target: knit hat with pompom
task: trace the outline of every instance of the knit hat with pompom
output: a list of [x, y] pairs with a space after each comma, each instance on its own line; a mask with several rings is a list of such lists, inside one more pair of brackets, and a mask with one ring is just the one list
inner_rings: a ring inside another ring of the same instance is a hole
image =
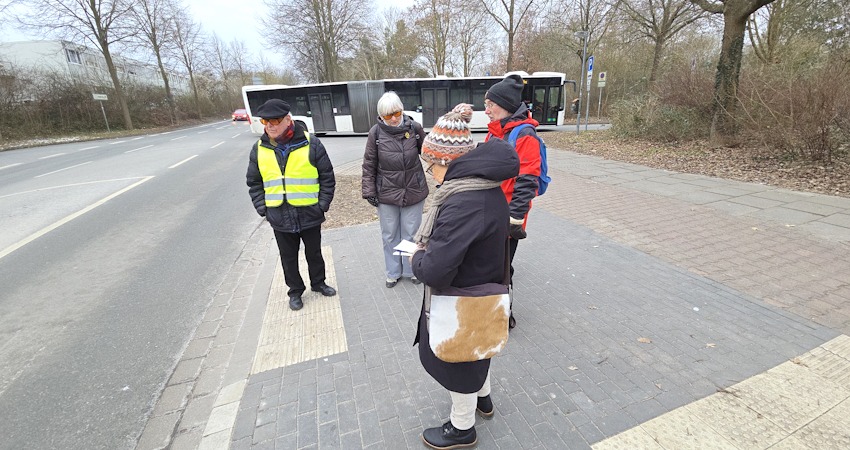
[[471, 117], [463, 115], [459, 112], [452, 111], [439, 118], [424, 140], [422, 148], [421, 158], [427, 162], [446, 166], [452, 161], [465, 154], [477, 146], [472, 138], [468, 122]]

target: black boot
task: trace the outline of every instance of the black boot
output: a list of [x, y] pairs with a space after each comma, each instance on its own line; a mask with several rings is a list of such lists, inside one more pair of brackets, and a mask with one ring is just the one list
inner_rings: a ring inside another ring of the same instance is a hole
[[289, 305], [291, 310], [295, 311], [299, 310], [303, 307], [303, 303], [300, 294], [293, 294], [295, 295], [290, 295], [289, 300]]
[[494, 413], [494, 406], [490, 395], [485, 396], [477, 398], [477, 411], [483, 418], [488, 419], [493, 417]]
[[474, 426], [467, 430], [457, 430], [450, 421], [439, 427], [431, 428], [424, 430], [422, 437], [425, 444], [432, 448], [440, 450], [470, 447], [477, 445], [477, 435]]

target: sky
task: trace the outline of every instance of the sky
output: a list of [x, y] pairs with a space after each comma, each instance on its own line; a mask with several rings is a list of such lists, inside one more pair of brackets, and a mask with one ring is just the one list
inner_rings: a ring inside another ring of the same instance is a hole
[[[235, 39], [239, 39], [245, 43], [255, 61], [264, 50], [264, 42], [259, 32], [260, 28], [258, 21], [268, 10], [265, 0], [182, 0], [183, 4], [187, 6], [195, 20], [201, 23], [204, 32], [217, 34], [222, 41], [228, 43]], [[36, 35], [23, 33], [11, 27], [7, 20], [2, 22], [7, 22], [0, 29], [0, 42], [43, 39]], [[412, 4], [414, 0], [373, 0], [379, 9], [391, 6], [404, 8]]]

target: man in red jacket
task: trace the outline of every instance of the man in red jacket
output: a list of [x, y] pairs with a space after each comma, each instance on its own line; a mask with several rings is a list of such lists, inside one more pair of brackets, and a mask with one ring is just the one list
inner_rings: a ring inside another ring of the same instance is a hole
[[[520, 160], [520, 168], [518, 177], [505, 180], [501, 186], [509, 204], [510, 226], [510, 246], [511, 276], [514, 272], [513, 261], [519, 241], [527, 236], [525, 229], [529, 212], [538, 190], [538, 177], [541, 173], [541, 162], [539, 142], [536, 136], [536, 127], [540, 124], [531, 117], [527, 105], [521, 100], [524, 84], [522, 77], [517, 74], [511, 74], [491, 87], [485, 94], [485, 113], [491, 121], [488, 125], [489, 132], [485, 140], [495, 137], [506, 141], [512, 129], [526, 123], [531, 125], [520, 130], [517, 137], [515, 148]], [[472, 110], [470, 105], [461, 104], [456, 107], [456, 111], [471, 114]], [[510, 325], [512, 329], [515, 325], [515, 320], [511, 314]]]

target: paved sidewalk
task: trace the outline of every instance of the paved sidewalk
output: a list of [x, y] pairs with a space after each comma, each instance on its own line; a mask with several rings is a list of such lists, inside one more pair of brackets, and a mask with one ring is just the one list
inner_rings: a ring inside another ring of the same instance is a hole
[[[850, 263], [850, 199], [799, 193], [762, 186], [657, 170], [550, 149], [551, 189], [534, 204], [528, 230], [529, 238], [521, 243], [515, 261], [515, 312], [519, 321], [504, 352], [492, 361], [492, 378], [495, 419], [476, 421], [480, 448], [599, 448], [850, 448]], [[239, 292], [238, 315], [220, 314], [243, 323], [233, 355], [219, 388], [202, 397], [184, 393], [182, 409], [208, 412], [209, 420], [182, 425], [187, 413], [158, 406], [163, 416], [174, 415], [172, 448], [290, 449], [295, 448], [421, 448], [420, 431], [448, 420], [450, 396], [423, 371], [412, 343], [423, 289], [403, 279], [394, 289], [385, 289], [379, 227], [373, 223], [324, 232], [324, 243], [339, 295], [333, 298], [308, 297], [299, 313], [272, 307], [281, 285], [275, 248], [261, 226], [251, 243], [247, 277], [233, 276], [233, 290]], [[260, 324], [264, 319], [300, 336], [281, 332], [277, 340]], [[319, 346], [310, 344], [327, 335], [335, 338]], [[304, 320], [304, 314], [314, 314], [322, 320]]]

